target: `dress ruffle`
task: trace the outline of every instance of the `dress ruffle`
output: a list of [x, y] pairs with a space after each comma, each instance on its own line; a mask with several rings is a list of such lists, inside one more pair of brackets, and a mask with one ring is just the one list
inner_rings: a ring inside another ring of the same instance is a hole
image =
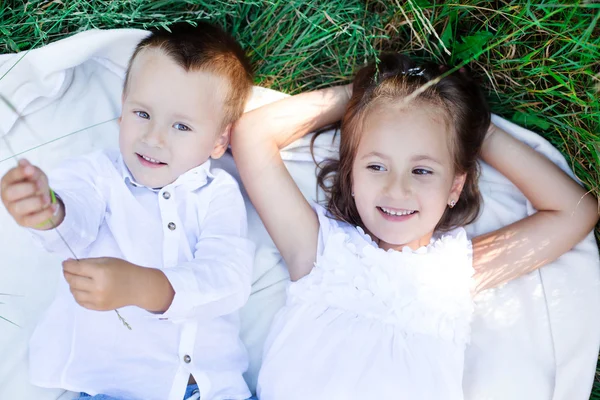
[[322, 208], [317, 210], [322, 230], [327, 233], [323, 238], [323, 247], [310, 274], [289, 286], [288, 291], [288, 305], [299, 304], [313, 304], [341, 309], [359, 316], [397, 326], [405, 335], [424, 334], [465, 345], [469, 341], [471, 316], [473, 312], [471, 244], [464, 229], [459, 228], [431, 240], [430, 244], [415, 250], [405, 246], [402, 251], [380, 249], [361, 228], [329, 219]]

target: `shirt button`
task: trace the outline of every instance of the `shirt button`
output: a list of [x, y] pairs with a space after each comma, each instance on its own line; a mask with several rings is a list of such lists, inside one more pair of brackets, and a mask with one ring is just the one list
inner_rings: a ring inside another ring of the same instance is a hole
[[169, 222], [167, 226], [169, 230], [173, 231], [174, 229], [175, 231], [176, 227], [175, 223], [171, 222]]
[[185, 356], [184, 354], [183, 361], [188, 364], [191, 362], [191, 358], [190, 356], [186, 354]]
[[170, 199], [171, 196], [170, 193], [165, 191], [164, 193], [163, 191], [163, 198], [166, 200]]

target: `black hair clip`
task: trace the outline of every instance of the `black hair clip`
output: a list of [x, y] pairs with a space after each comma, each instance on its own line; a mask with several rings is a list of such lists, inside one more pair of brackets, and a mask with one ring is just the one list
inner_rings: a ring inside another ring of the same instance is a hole
[[407, 70], [404, 74], [408, 76], [423, 76], [425, 72], [425, 69], [420, 67], [415, 67]]

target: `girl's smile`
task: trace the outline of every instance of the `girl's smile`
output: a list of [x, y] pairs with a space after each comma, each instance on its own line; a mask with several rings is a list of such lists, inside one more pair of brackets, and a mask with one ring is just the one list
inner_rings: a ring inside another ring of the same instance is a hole
[[408, 210], [396, 209], [384, 207], [376, 207], [380, 212], [384, 219], [394, 222], [400, 222], [405, 221], [409, 219], [415, 215], [419, 211], [413, 210]]

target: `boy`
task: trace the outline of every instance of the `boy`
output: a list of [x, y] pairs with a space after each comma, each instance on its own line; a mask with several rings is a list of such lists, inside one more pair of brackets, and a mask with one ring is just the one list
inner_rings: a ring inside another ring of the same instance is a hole
[[63, 262], [64, 281], [60, 283], [57, 296], [35, 330], [30, 343], [30, 378], [35, 385], [81, 392], [81, 397], [95, 396], [99, 398], [177, 400], [193, 396], [208, 399], [246, 399], [251, 395], [242, 376], [248, 365], [246, 352], [239, 338], [238, 311], [249, 297], [254, 247], [245, 237], [247, 228], [244, 203], [236, 181], [221, 169], [210, 170], [210, 157], [219, 158], [227, 149], [232, 124], [241, 116], [252, 85], [252, 71], [240, 45], [220, 29], [204, 22], [195, 27], [185, 24], [171, 25], [170, 31], [156, 30], [138, 45], [130, 61], [123, 90], [119, 140], [120, 152], [103, 151], [69, 161], [48, 178], [42, 171], [23, 160], [1, 179], [2, 201], [19, 225], [29, 228], [47, 250], [71, 258], [73, 253], [80, 259]]

